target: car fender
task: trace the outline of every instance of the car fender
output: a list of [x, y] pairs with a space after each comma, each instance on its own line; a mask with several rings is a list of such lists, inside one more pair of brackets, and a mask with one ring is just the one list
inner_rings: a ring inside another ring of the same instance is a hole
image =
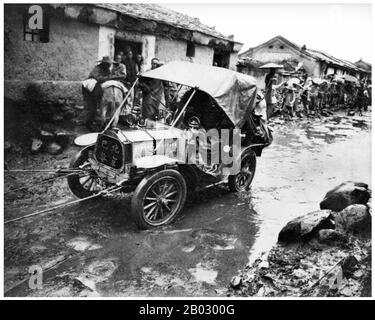
[[262, 149], [267, 145], [263, 144], [251, 144], [242, 150], [240, 154], [240, 158], [242, 158], [242, 156], [251, 150], [255, 152], [256, 156], [260, 156], [262, 152]]
[[93, 151], [94, 145], [95, 144], [91, 144], [91, 145], [86, 146], [74, 155], [75, 156], [71, 159], [70, 163], [70, 167], [72, 167], [72, 166], [84, 152], [88, 152], [91, 148]]
[[92, 145], [96, 143], [97, 138], [99, 134], [98, 132], [92, 132], [94, 133], [90, 133], [78, 136], [74, 141], [75, 145], [79, 146], [83, 146], [83, 147]]
[[182, 163], [182, 161], [176, 158], [171, 158], [164, 155], [150, 155], [152, 156], [147, 156], [139, 158], [135, 160], [134, 161], [134, 165], [138, 168], [147, 169], [151, 169], [166, 165], [175, 165], [181, 163]]

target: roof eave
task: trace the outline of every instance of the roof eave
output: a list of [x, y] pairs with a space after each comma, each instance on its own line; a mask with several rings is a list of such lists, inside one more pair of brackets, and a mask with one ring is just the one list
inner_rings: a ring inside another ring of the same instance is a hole
[[232, 43], [236, 45], [243, 45], [243, 43], [235, 41], [224, 36], [220, 37], [216, 35], [211, 34], [207, 32], [199, 31], [177, 26], [167, 22], [158, 20], [156, 19], [148, 19], [136, 16], [131, 14], [127, 14], [123, 12], [117, 10], [113, 8], [110, 8], [104, 5], [98, 4], [100, 3], [95, 3], [94, 6], [103, 9], [115, 12], [123, 16], [128, 16], [137, 19], [141, 20], [152, 21], [156, 23], [162, 23], [167, 25], [173, 28], [190, 31], [192, 32], [196, 32], [209, 37], [214, 38], [220, 41], [224, 41]]

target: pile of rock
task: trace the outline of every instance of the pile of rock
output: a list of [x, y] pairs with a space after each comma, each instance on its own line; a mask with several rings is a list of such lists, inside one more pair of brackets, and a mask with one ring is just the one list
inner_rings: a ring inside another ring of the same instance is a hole
[[34, 154], [45, 151], [52, 155], [56, 155], [62, 153], [64, 149], [70, 145], [71, 141], [71, 135], [66, 132], [51, 132], [40, 130], [39, 134], [34, 138], [32, 138], [31, 143], [30, 151]]
[[72, 120], [76, 118], [79, 114], [83, 107], [76, 105], [74, 101], [70, 101], [69, 99], [63, 99], [61, 98], [56, 101], [47, 101], [39, 102], [34, 108], [34, 110], [37, 110], [39, 115], [38, 120], [44, 122], [48, 122], [57, 123], [61, 122], [65, 120]]
[[372, 194], [367, 184], [348, 181], [341, 184], [328, 192], [320, 204], [321, 209], [296, 218], [286, 224], [279, 233], [278, 242], [269, 253], [259, 258], [240, 275], [232, 280], [230, 294], [248, 296], [366, 296], [371, 295], [371, 208], [369, 201]]

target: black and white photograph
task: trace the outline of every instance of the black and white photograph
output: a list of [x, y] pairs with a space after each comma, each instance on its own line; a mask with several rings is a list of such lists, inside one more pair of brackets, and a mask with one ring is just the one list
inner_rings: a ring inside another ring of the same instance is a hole
[[[372, 6], [371, 2], [213, 2], [172, 2], [3, 3], [2, 57], [3, 61], [2, 158], [3, 298], [93, 299], [120, 298], [200, 299], [213, 298], [224, 302], [233, 299], [348, 299], [372, 297], [372, 57], [373, 53]], [[138, 310], [139, 315], [160, 315], [179, 318], [177, 313], [233, 315], [235, 308], [213, 301], [211, 305], [193, 306], [178, 310], [172, 308], [157, 309], [148, 304]]]

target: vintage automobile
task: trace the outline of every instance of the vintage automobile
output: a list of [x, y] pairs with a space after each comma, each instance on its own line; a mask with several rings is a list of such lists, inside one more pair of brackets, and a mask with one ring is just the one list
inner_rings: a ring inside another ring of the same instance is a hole
[[[263, 148], [271, 143], [272, 137], [269, 129], [256, 111], [258, 106], [256, 81], [250, 76], [222, 68], [186, 62], [170, 62], [156, 69], [145, 72], [138, 77], [140, 88], [142, 83], [161, 82], [175, 88], [172, 103], [166, 106], [156, 99], [158, 113], [146, 119], [139, 114], [140, 110], [134, 107], [128, 115], [125, 125], [112, 126], [112, 121], [121, 112], [122, 104], [103, 132], [84, 135], [75, 139], [77, 144], [85, 147], [71, 160], [70, 168], [80, 168], [82, 172], [68, 176], [68, 184], [73, 194], [80, 198], [84, 198], [116, 185], [120, 186], [122, 192], [133, 193], [131, 203], [131, 213], [140, 228], [144, 229], [161, 226], [173, 222], [182, 209], [188, 195], [197, 190], [219, 184], [227, 183], [231, 191], [247, 191], [254, 177], [256, 166], [256, 156], [260, 156]], [[198, 140], [202, 133], [213, 132], [212, 128], [216, 130], [214, 135]], [[225, 154], [230, 161], [223, 162]], [[232, 170], [237, 163], [237, 171]]]

